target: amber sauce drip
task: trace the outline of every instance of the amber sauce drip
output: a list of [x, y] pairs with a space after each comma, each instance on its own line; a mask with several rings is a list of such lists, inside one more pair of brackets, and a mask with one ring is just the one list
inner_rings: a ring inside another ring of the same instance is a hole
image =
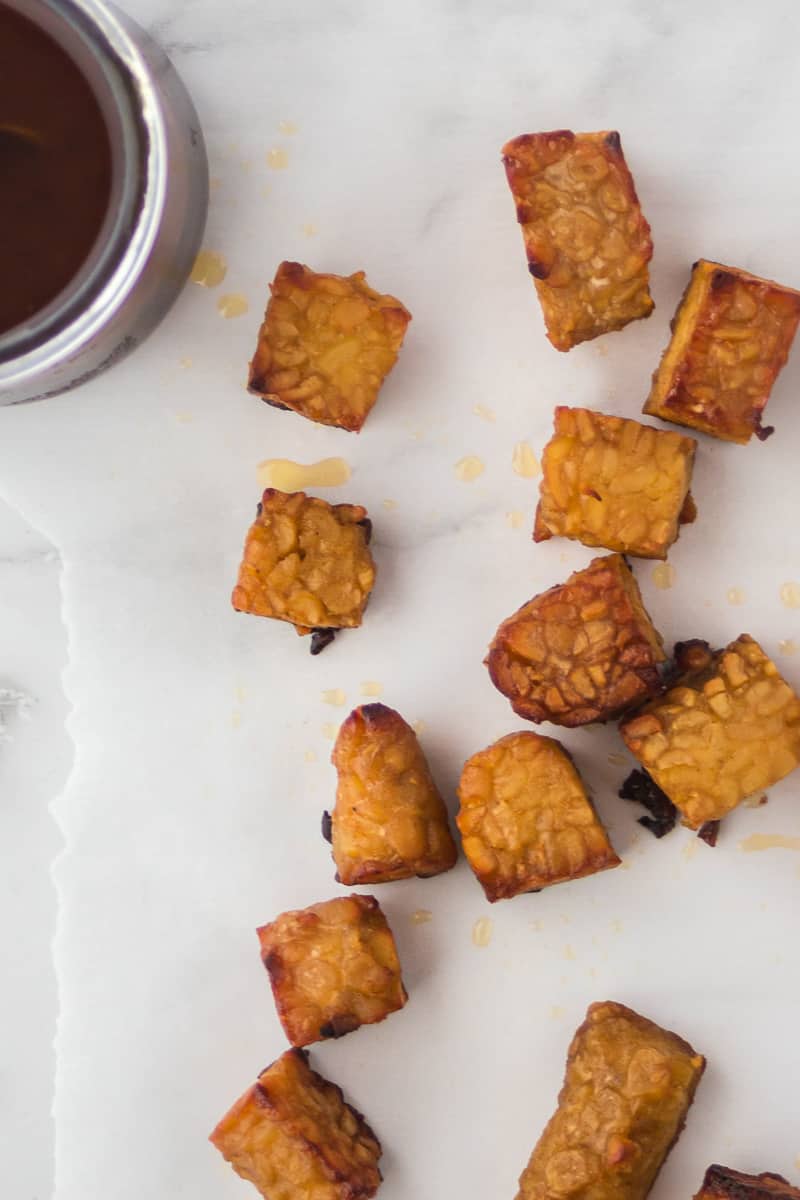
[[86, 80], [68, 55], [32, 22], [0, 3], [0, 334], [23, 322], [45, 307], [75, 276], [89, 254], [108, 210], [111, 187], [111, 146], [100, 108]]

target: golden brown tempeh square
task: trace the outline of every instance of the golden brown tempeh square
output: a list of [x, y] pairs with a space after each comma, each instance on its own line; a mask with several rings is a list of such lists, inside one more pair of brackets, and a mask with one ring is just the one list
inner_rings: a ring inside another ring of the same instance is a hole
[[521, 732], [509, 734], [471, 757], [464, 766], [458, 788], [460, 807], [457, 818], [465, 854], [490, 903], [618, 866], [620, 862], [569, 757], [558, 742], [531, 732]]
[[585, 1197], [594, 1200], [644, 1200], [667, 1155], [680, 1134], [706, 1061], [687, 1042], [621, 1004], [608, 1001], [592, 1004], [570, 1045], [565, 1078], [555, 1113], [545, 1129], [521, 1177], [517, 1200], [562, 1200], [566, 1197]]
[[543, 451], [539, 502], [534, 529], [534, 541], [542, 541], [558, 535], [577, 540], [588, 546], [599, 546], [640, 557], [664, 559], [679, 533], [679, 525], [694, 520], [695, 512], [689, 491], [697, 442], [693, 438], [643, 425], [636, 421], [580, 408], [557, 407], [554, 416], [554, 435]]
[[313, 630], [359, 627], [375, 578], [375, 566], [368, 547], [372, 527], [364, 507], [345, 504], [332, 505], [319, 498], [267, 488], [258, 507], [256, 519], [248, 531], [232, 603], [236, 610], [292, 622], [302, 635]]
[[622, 327], [636, 319], [649, 316], [654, 306], [649, 293], [648, 263], [653, 254], [649, 226], [640, 208], [633, 180], [623, 154], [618, 132], [578, 133], [562, 130], [516, 137], [503, 147], [503, 160], [522, 230], [529, 266], [543, 310], [549, 341], [563, 352], [577, 344]]
[[322, 1039], [340, 1037], [364, 1024], [375, 1023], [403, 1007], [407, 999], [393, 935], [375, 897], [352, 894], [285, 913], [258, 930], [262, 959], [269, 975], [279, 1018], [290, 1043], [300, 1047]]
[[309, 1067], [305, 1051], [296, 1049], [288, 1051], [261, 1073], [256, 1084], [235, 1103], [210, 1136], [210, 1140], [241, 1177], [252, 1183], [266, 1200], [367, 1200], [375, 1194], [382, 1179], [378, 1165], [382, 1146], [360, 1113], [345, 1102], [341, 1090]]
[[635, 577], [623, 558], [617, 554], [594, 559], [587, 568], [572, 574], [567, 581], [535, 597], [500, 625], [485, 659], [494, 685], [509, 698], [515, 713], [534, 722], [548, 721], [568, 727], [609, 720], [655, 693], [660, 688], [659, 664], [665, 660], [662, 640], [646, 613]]
[[338, 773], [336, 803], [331, 819], [332, 845], [338, 880], [347, 886], [379, 883], [419, 876], [428, 877], [451, 869], [457, 860], [457, 851], [449, 828], [446, 808], [433, 780], [415, 732], [395, 710], [378, 703], [357, 707], [342, 724], [331, 756]]
[[800, 1189], [794, 1187], [781, 1175], [770, 1173], [763, 1173], [756, 1175], [745, 1174], [714, 1163], [707, 1169], [701, 1189], [695, 1196], [693, 1200], [800, 1200]]
[[715, 653], [706, 667], [683, 675], [667, 693], [651, 701], [637, 714], [624, 720], [619, 728], [628, 747], [683, 816], [683, 824], [694, 829], [724, 816], [749, 796], [772, 785], [795, 769], [800, 758], [800, 699], [780, 675], [776, 666], [750, 636], [744, 633], [724, 650]]
[[785, 363], [800, 319], [800, 292], [741, 270], [701, 259], [693, 266], [691, 278], [671, 324], [672, 338], [653, 377], [653, 385], [643, 412], [732, 442], [747, 443], [754, 433], [764, 439], [771, 431], [762, 428], [761, 417], [777, 375]]
[[282, 262], [277, 270], [249, 375], [249, 390], [276, 406], [292, 410], [316, 422], [359, 432], [375, 403], [383, 381], [396, 362], [411, 315], [399, 300], [369, 288], [362, 270], [348, 277], [317, 273], [297, 262]]

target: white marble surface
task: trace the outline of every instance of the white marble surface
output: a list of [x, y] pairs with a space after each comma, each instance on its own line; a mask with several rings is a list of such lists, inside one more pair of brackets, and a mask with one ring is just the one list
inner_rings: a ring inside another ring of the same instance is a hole
[[[192, 90], [207, 133], [215, 184], [206, 245], [226, 255], [229, 276], [216, 292], [190, 285], [161, 329], [128, 361], [74, 395], [0, 413], [0, 495], [55, 556], [42, 564], [8, 522], [1, 525], [3, 653], [0, 681], [40, 699], [0, 763], [15, 782], [1, 797], [14, 878], [34, 896], [20, 922], [30, 958], [6, 935], [32, 1008], [27, 1022], [15, 1007], [20, 1043], [38, 1047], [36, 1107], [16, 1129], [8, 1196], [43, 1196], [48, 1180], [48, 1042], [55, 1003], [45, 953], [54, 920], [46, 865], [65, 843], [53, 872], [59, 903], [54, 959], [59, 1008], [55, 1102], [55, 1200], [242, 1197], [249, 1194], [204, 1140], [220, 1113], [283, 1046], [252, 929], [280, 910], [336, 893], [317, 818], [333, 796], [327, 726], [346, 714], [321, 702], [322, 689], [342, 688], [355, 705], [363, 679], [382, 681], [385, 700], [426, 725], [422, 741], [450, 798], [464, 757], [519, 724], [490, 685], [480, 659], [499, 618], [591, 557], [577, 545], [529, 541], [536, 483], [511, 473], [513, 445], [545, 443], [554, 403], [577, 403], [636, 417], [690, 263], [702, 254], [799, 284], [796, 48], [800, 11], [792, 1], [654, 5], [629, 2], [360, 4], [350, 0], [128, 0], [129, 12], [166, 42]], [[513, 1195], [517, 1175], [554, 1104], [568, 1039], [591, 999], [618, 998], [681, 1031], [711, 1060], [689, 1125], [652, 1194], [657, 1200], [693, 1194], [709, 1160], [800, 1176], [795, 1093], [800, 1061], [796, 1032], [798, 856], [786, 850], [744, 856], [737, 844], [752, 831], [800, 836], [797, 777], [771, 790], [769, 807], [733, 817], [713, 854], [680, 830], [657, 844], [614, 793], [623, 769], [607, 760], [622, 749], [612, 729], [567, 734], [627, 868], [493, 908], [490, 947], [472, 946], [471, 925], [489, 910], [463, 861], [449, 876], [379, 890], [398, 937], [412, 999], [405, 1012], [313, 1054], [368, 1115], [386, 1145], [384, 1197]], [[509, 135], [558, 126], [619, 129], [655, 239], [653, 318], [565, 356], [546, 344], [497, 152]], [[746, 448], [702, 442], [695, 475], [700, 517], [674, 550], [675, 587], [658, 592], [645, 563], [637, 571], [654, 618], [667, 637], [705, 636], [718, 643], [747, 628], [777, 655], [780, 640], [800, 637], [800, 614], [780, 605], [780, 584], [800, 578], [797, 538], [800, 355], [794, 355], [769, 405], [777, 436]], [[341, 453], [354, 467], [350, 484], [329, 496], [366, 503], [374, 518], [379, 580], [363, 630], [340, 638], [318, 660], [283, 626], [233, 614], [227, 599], [256, 495], [255, 463], [273, 455], [308, 461]], [[338, 272], [364, 267], [375, 284], [402, 297], [415, 316], [401, 360], [360, 438], [263, 407], [242, 385], [269, 279], [281, 257]], [[12, 1047], [1, 1084], [14, 1097], [30, 1086], [23, 1056]], [[251, 312], [226, 322], [215, 308], [222, 292], [245, 293]], [[487, 469], [472, 485], [455, 478], [455, 462], [479, 454]], [[68, 636], [69, 778], [60, 677]], [[800, 658], [779, 658], [788, 678], [800, 686]], [[266, 154], [285, 148], [289, 167], [271, 171]], [[432, 923], [414, 927], [411, 912], [430, 908]], [[53, 579], [59, 565], [64, 627]], [[49, 797], [59, 828], [42, 818]]]

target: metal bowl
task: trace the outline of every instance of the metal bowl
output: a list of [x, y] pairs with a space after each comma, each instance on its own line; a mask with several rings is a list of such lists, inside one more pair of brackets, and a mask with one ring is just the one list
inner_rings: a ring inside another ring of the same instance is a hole
[[3, 0], [53, 37], [81, 68], [95, 94], [108, 127], [112, 148], [112, 190], [108, 214], [87, 260], [74, 280], [47, 306], [29, 320], [0, 335], [0, 404], [12, 404], [55, 395], [94, 377], [132, 351], [163, 318], [186, 281], [203, 235], [208, 205], [208, 165], [200, 124], [190, 97], [166, 55], [137, 25], [101, 0]]

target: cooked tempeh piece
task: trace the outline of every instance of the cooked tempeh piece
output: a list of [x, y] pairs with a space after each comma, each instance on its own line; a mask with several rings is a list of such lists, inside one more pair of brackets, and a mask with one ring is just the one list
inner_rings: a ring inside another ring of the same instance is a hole
[[714, 1163], [707, 1169], [701, 1189], [695, 1196], [693, 1200], [800, 1200], [800, 1189], [794, 1187], [781, 1175], [770, 1173], [763, 1173], [756, 1175], [745, 1174]]
[[521, 732], [508, 735], [469, 758], [463, 769], [458, 790], [461, 805], [457, 818], [465, 854], [490, 903], [618, 866], [620, 862], [569, 757], [557, 741], [532, 732]]
[[627, 746], [682, 815], [684, 825], [696, 829], [709, 821], [719, 820], [749, 796], [767, 788], [793, 771], [800, 758], [800, 699], [780, 675], [777, 668], [751, 636], [743, 634], [724, 650], [714, 653], [708, 666], [682, 676], [668, 692], [648, 703], [640, 712], [622, 721], [620, 729]]
[[773, 430], [762, 428], [761, 417], [776, 378], [785, 363], [800, 320], [800, 292], [737, 269], [701, 259], [693, 266], [691, 278], [671, 324], [672, 338], [653, 377], [652, 388], [643, 412], [726, 440], [746, 444], [754, 433], [763, 440]]
[[379, 883], [419, 876], [428, 877], [451, 869], [457, 860], [457, 851], [449, 828], [446, 808], [433, 780], [415, 732], [396, 711], [378, 702], [356, 708], [341, 726], [331, 757], [338, 773], [336, 804], [331, 819], [332, 846], [338, 881], [349, 886]]
[[529, 266], [543, 310], [548, 338], [557, 349], [565, 352], [578, 343], [621, 328], [633, 320], [649, 316], [654, 306], [649, 293], [648, 263], [652, 255], [650, 228], [641, 211], [633, 180], [623, 154], [618, 132], [578, 133], [559, 131], [518, 136], [503, 147], [503, 160], [522, 230]]
[[522, 717], [536, 722], [547, 721], [568, 727], [609, 720], [654, 694], [660, 687], [659, 664], [665, 661], [662, 640], [645, 610], [635, 577], [623, 558], [616, 554], [594, 559], [587, 568], [572, 574], [567, 581], [533, 598], [499, 626], [486, 660], [493, 684], [511, 700], [512, 709]]
[[[256, 518], [248, 531], [232, 603], [236, 610], [292, 622], [301, 635], [316, 630], [332, 639], [335, 629], [359, 627], [375, 578], [375, 566], [368, 547], [372, 528], [365, 508], [346, 504], [332, 505], [317, 497], [266, 489], [258, 508]], [[312, 640], [312, 654], [323, 647]]]
[[369, 1200], [376, 1192], [382, 1179], [378, 1164], [382, 1153], [380, 1143], [360, 1113], [345, 1102], [341, 1090], [309, 1067], [305, 1051], [297, 1049], [289, 1050], [262, 1072], [257, 1081], [233, 1106], [211, 1134], [209, 1139], [242, 1178], [252, 1183], [266, 1200]]
[[680, 1134], [706, 1061], [687, 1042], [621, 1004], [608, 1001], [591, 1005], [569, 1048], [566, 1073], [555, 1113], [545, 1129], [521, 1177], [517, 1200], [564, 1200], [567, 1196], [590, 1200], [644, 1200], [667, 1155]]
[[677, 538], [680, 524], [694, 521], [695, 512], [689, 491], [697, 442], [693, 438], [643, 425], [636, 421], [580, 408], [556, 407], [553, 436], [543, 451], [540, 496], [534, 528], [534, 540], [538, 542], [557, 535], [639, 557], [664, 559]]
[[375, 897], [350, 895], [285, 913], [258, 930], [262, 959], [268, 972], [280, 1021], [292, 1046], [303, 1046], [322, 1039], [340, 1037], [364, 1024], [375, 1023], [403, 1007], [407, 999], [393, 935]]
[[249, 375], [249, 390], [277, 407], [286, 408], [319, 423], [359, 432], [375, 403], [384, 380], [396, 362], [411, 315], [396, 297], [380, 294], [367, 285], [363, 270], [347, 277], [317, 273], [296, 262], [282, 262], [277, 270]]

